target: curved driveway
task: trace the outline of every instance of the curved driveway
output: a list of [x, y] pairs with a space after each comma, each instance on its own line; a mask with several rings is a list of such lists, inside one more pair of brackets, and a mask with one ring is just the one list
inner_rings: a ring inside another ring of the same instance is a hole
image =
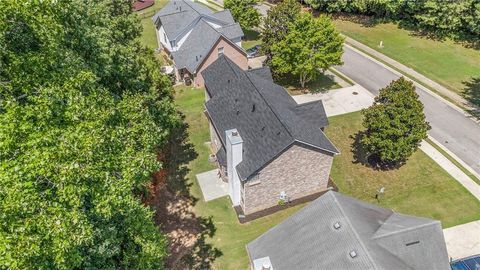
[[[417, 86], [416, 89], [425, 108], [426, 117], [432, 128], [428, 134], [435, 139], [461, 159], [478, 173], [480, 174], [480, 125], [470, 119], [464, 114], [456, 110], [428, 92], [422, 87]], [[340, 71], [371, 92], [376, 96], [380, 89], [388, 85], [391, 81], [399, 78], [400, 76], [369, 58], [345, 45], [343, 59], [344, 65], [335, 68]]]

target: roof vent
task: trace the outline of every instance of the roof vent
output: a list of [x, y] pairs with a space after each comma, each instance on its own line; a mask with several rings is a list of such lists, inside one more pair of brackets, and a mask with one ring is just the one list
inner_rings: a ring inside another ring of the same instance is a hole
[[230, 79], [228, 79], [227, 82], [230, 83]]
[[198, 63], [198, 56], [196, 56], [196, 60]]
[[238, 131], [233, 131], [232, 134], [232, 136], [238, 136]]
[[349, 254], [351, 258], [354, 258], [358, 256], [357, 252], [354, 250], [352, 250], [352, 252], [351, 250]]
[[421, 242], [419, 241], [416, 241], [408, 243], [407, 242], [406, 246], [410, 246], [413, 245], [418, 244]]
[[238, 110], [237, 109], [236, 114], [239, 115], [240, 111]]
[[340, 222], [335, 222], [333, 226], [335, 230], [336, 229], [337, 230], [341, 228], [341, 226]]
[[254, 103], [252, 106], [252, 112], [255, 112], [256, 107]]
[[180, 12], [182, 10], [182, 6], [180, 6], [179, 9]]

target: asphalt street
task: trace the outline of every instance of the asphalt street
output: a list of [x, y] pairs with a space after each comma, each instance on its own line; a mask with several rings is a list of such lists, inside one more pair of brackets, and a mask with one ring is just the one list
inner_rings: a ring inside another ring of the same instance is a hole
[[[464, 114], [458, 111], [430, 93], [422, 87], [417, 87], [416, 89], [423, 104], [426, 117], [432, 128], [428, 134], [435, 139], [461, 159], [478, 173], [480, 174], [480, 125], [475, 122]], [[399, 76], [382, 65], [346, 46], [344, 46], [343, 65], [335, 68], [340, 71], [368, 90], [375, 95], [378, 95], [379, 90], [389, 84], [390, 82], [399, 78]]]

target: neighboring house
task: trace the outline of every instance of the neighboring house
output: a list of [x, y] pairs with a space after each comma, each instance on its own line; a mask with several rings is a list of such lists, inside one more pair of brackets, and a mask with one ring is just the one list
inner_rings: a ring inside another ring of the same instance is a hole
[[241, 39], [244, 34], [239, 24], [235, 22], [229, 10], [223, 10], [215, 13], [205, 6], [188, 0], [172, 0], [157, 13], [152, 18], [156, 27], [157, 40], [160, 47], [172, 58], [174, 62], [176, 78], [180, 81], [190, 80], [198, 87], [202, 87], [204, 83], [201, 73], [208, 65], [217, 59], [219, 55], [226, 55], [243, 69], [248, 69], [248, 64], [246, 53], [241, 47]]
[[344, 269], [355, 270], [374, 269], [397, 270], [424, 270], [428, 269], [449, 270], [449, 261], [440, 221], [400, 214], [335, 192], [329, 191], [278, 225], [274, 227], [247, 245], [247, 249], [253, 270], [314, 269]]
[[201, 73], [205, 79], [206, 99], [205, 107], [210, 126], [212, 152], [216, 154], [222, 176], [228, 180], [230, 196], [234, 206], [240, 206], [243, 214], [248, 215], [277, 206], [280, 200], [292, 201], [319, 194], [327, 190], [333, 157], [338, 151], [322, 131], [328, 124], [322, 101], [318, 101], [298, 105], [284, 88], [274, 83], [268, 67], [244, 71], [229, 58], [222, 56]]

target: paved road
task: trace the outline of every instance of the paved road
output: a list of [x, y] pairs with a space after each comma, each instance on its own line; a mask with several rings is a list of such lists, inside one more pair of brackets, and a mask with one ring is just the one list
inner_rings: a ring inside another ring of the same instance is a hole
[[[480, 125], [468, 118], [462, 113], [452, 108], [429, 93], [421, 87], [417, 87], [417, 92], [424, 105], [426, 117], [432, 128], [428, 134], [434, 138], [461, 159], [478, 173], [480, 174]], [[377, 96], [379, 89], [384, 87], [399, 76], [381, 65], [346, 46], [345, 45], [343, 59], [344, 65], [336, 68], [343, 73], [368, 90]]]

